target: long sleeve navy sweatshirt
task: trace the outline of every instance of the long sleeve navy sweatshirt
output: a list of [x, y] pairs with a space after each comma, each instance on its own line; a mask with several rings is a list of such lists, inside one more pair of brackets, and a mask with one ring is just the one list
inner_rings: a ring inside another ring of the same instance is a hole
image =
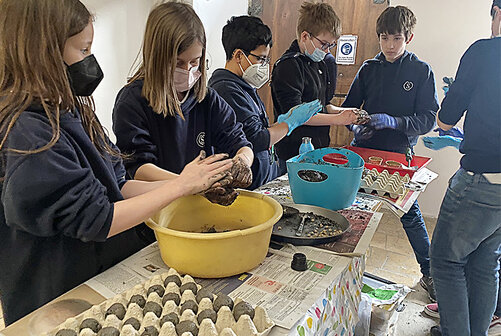
[[216, 153], [227, 153], [233, 157], [240, 148], [247, 146], [252, 148], [251, 143], [246, 139], [241, 123], [237, 122], [235, 114], [231, 107], [212, 89], [208, 88], [207, 95], [201, 102], [197, 102], [196, 98], [191, 91], [186, 100], [181, 104], [184, 120], [178, 115], [165, 117], [161, 114], [155, 113], [142, 93], [143, 81], [139, 79], [123, 88], [118, 94], [113, 111], [113, 129], [117, 139], [117, 145], [123, 153], [132, 154], [132, 159], [124, 162], [128, 172], [132, 178], [139, 167], [147, 163], [152, 163], [159, 167], [175, 173], [180, 173], [185, 165], [197, 157], [202, 149], [209, 155]]
[[262, 101], [257, 93], [256, 89], [252, 87], [240, 77], [233, 73], [225, 69], [217, 69], [213, 74], [208, 84], [232, 107], [235, 112], [238, 122], [242, 123], [244, 132], [248, 140], [252, 143], [255, 156], [252, 166], [253, 182], [249, 189], [254, 189], [270, 181], [278, 176], [278, 166], [273, 157], [270, 148], [270, 134], [268, 130], [269, 124], [268, 118]]
[[0, 236], [2, 240], [0, 247], [0, 294], [6, 324], [11, 323], [58, 296], [105, 270], [147, 245], [137, 235], [136, 229], [131, 229], [106, 240], [113, 219], [114, 203], [123, 199], [120, 189], [125, 183], [125, 170], [121, 160], [99, 153], [84, 130], [78, 113], [63, 113], [60, 118], [60, 138], [52, 148], [33, 154], [17, 154], [6, 149], [34, 150], [47, 144], [52, 136], [51, 125], [41, 107], [33, 107], [21, 114], [11, 130], [2, 153], [2, 170], [4, 179], [0, 184], [2, 191], [0, 209]]
[[462, 57], [455, 79], [442, 103], [439, 113], [440, 122], [450, 125], [455, 125], [466, 112], [466, 116], [464, 124], [464, 139], [460, 145], [460, 152], [465, 154], [461, 160], [461, 166], [465, 169], [477, 173], [501, 173], [501, 37], [480, 40], [471, 45]]
[[[436, 114], [438, 107], [438, 101], [433, 71], [428, 64], [418, 59], [415, 54], [405, 51], [403, 55], [393, 63], [387, 61], [381, 52], [374, 59], [366, 60], [359, 70], [342, 105], [344, 107], [361, 107], [370, 114], [384, 113], [397, 118], [397, 131], [406, 135], [407, 139], [403, 136], [398, 136], [397, 132], [387, 129], [376, 131], [371, 139], [365, 140], [355, 139], [354, 144], [358, 146], [384, 150], [405, 151], [406, 147], [415, 145], [419, 135], [426, 134], [434, 127]], [[393, 136], [393, 140], [387, 139]]]

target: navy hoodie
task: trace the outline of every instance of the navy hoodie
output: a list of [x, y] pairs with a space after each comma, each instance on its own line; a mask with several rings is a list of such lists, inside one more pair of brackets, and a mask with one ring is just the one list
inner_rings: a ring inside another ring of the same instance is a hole
[[[122, 200], [121, 188], [125, 182], [125, 169], [120, 159], [112, 159], [106, 154], [101, 154], [92, 143], [84, 130], [78, 113], [63, 113], [60, 118], [60, 137], [52, 148], [33, 154], [17, 154], [2, 149], [2, 170], [4, 178], [0, 183], [2, 189], [0, 209], [0, 236], [2, 240], [0, 247], [0, 294], [5, 320], [9, 324], [108, 268], [147, 245], [138, 237], [135, 227], [106, 240], [113, 218], [114, 202]], [[33, 107], [21, 114], [10, 132], [4, 148], [34, 150], [47, 144], [52, 138], [51, 125], [41, 107]]]
[[213, 74], [208, 84], [232, 107], [235, 112], [238, 122], [242, 123], [244, 132], [248, 140], [252, 143], [255, 156], [252, 166], [253, 184], [248, 188], [252, 190], [278, 177], [278, 166], [272, 155], [270, 147], [270, 135], [268, 129], [269, 123], [263, 102], [258, 95], [256, 89], [252, 87], [239, 76], [226, 69], [217, 69]]
[[461, 166], [465, 169], [477, 173], [501, 173], [501, 37], [480, 40], [471, 45], [462, 57], [455, 79], [442, 103], [439, 115], [439, 120], [448, 125], [455, 125], [466, 111], [464, 125], [464, 139], [460, 145], [460, 152], [464, 154], [461, 160]]
[[[275, 121], [279, 115], [287, 113], [291, 108], [297, 105], [319, 99], [324, 107], [322, 113], [326, 113], [325, 106], [331, 100], [333, 93], [328, 91], [332, 86], [329, 76], [330, 71], [334, 72], [332, 65], [328, 67], [324, 61], [314, 62], [307, 56], [300, 52], [299, 46], [297, 40], [294, 40], [289, 48], [275, 64], [272, 73], [271, 84]], [[280, 159], [286, 160], [299, 154], [299, 148], [301, 144], [302, 137], [310, 137], [315, 148], [319, 148], [328, 147], [330, 142], [329, 132], [330, 126], [308, 126], [304, 125], [298, 127], [288, 136], [284, 138], [276, 144], [277, 153]]]
[[438, 104], [434, 75], [430, 66], [417, 58], [415, 54], [405, 51], [403, 55], [393, 63], [387, 61], [383, 53], [379, 53], [375, 58], [365, 61], [359, 70], [342, 105], [344, 107], [361, 107], [370, 114], [384, 113], [397, 118], [397, 129], [384, 129], [374, 132], [374, 136], [367, 140], [354, 139], [354, 145], [364, 147], [400, 152], [404, 152], [407, 147], [416, 145], [419, 135], [426, 134], [434, 128]]
[[137, 80], [122, 88], [117, 97], [113, 112], [113, 129], [117, 139], [117, 145], [122, 152], [132, 154], [132, 159], [124, 161], [128, 173], [133, 177], [140, 166], [150, 163], [174, 173], [180, 173], [185, 165], [197, 157], [202, 149], [206, 151], [208, 156], [215, 153], [228, 153], [232, 158], [239, 149], [245, 146], [253, 147], [246, 138], [241, 124], [236, 121], [235, 114], [230, 106], [212, 89], [208, 88], [206, 96], [199, 104], [192, 90], [181, 105], [184, 121], [179, 115], [166, 117], [153, 111], [146, 98], [142, 96], [143, 80]]

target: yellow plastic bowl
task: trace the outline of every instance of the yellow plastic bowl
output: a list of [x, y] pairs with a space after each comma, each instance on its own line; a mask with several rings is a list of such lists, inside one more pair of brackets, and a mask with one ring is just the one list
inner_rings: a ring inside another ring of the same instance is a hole
[[[281, 205], [270, 197], [257, 193], [239, 189], [240, 194], [232, 205], [226, 207], [211, 203], [205, 198], [199, 195], [188, 196], [176, 200], [160, 211], [147, 221], [147, 225], [154, 230], [159, 246], [163, 261], [169, 266], [183, 273], [202, 278], [217, 278], [230, 276], [251, 270], [259, 264], [266, 256], [274, 224], [279, 220], [283, 212]], [[218, 233], [202, 233], [213, 226]]]

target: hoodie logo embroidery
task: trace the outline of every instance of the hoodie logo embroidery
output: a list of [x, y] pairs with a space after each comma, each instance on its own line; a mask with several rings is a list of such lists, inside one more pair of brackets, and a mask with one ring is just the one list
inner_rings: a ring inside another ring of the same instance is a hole
[[197, 145], [201, 148], [204, 148], [205, 144], [205, 132], [200, 132], [197, 136], [196, 141]]
[[406, 91], [410, 91], [413, 87], [413, 82], [407, 81], [403, 84], [403, 89]]

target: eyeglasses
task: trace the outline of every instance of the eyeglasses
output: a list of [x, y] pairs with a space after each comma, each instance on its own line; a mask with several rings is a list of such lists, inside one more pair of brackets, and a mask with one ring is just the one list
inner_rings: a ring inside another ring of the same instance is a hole
[[329, 50], [333, 48], [337, 45], [337, 42], [331, 43], [323, 41], [318, 38], [311, 33], [308, 33], [314, 38], [321, 43], [321, 49], [324, 51]]
[[247, 55], [250, 55], [256, 58], [261, 65], [266, 65], [270, 63], [271, 58], [266, 56], [262, 56], [256, 55], [250, 52], [245, 51], [243, 52]]

